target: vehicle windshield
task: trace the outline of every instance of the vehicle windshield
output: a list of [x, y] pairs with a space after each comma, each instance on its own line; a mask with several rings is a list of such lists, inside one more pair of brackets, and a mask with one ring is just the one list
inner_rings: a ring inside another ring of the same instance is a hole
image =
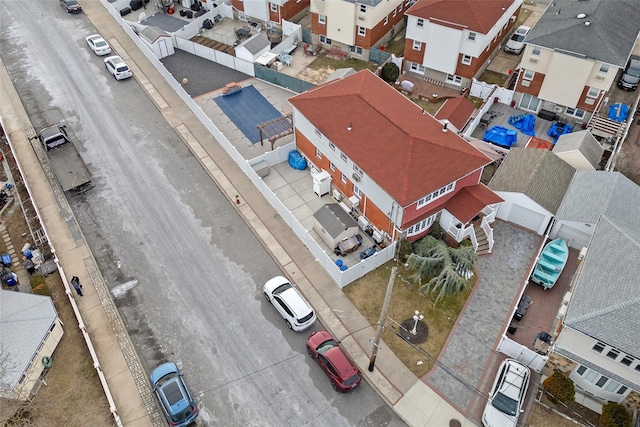
[[337, 346], [337, 343], [333, 340], [329, 340], [325, 342], [321, 345], [321, 346], [317, 348], [317, 352], [321, 354], [324, 354], [329, 350]]
[[127, 66], [119, 66], [117, 69], [118, 72], [125, 72], [129, 70]]
[[349, 386], [357, 382], [359, 378], [359, 376], [360, 375], [356, 374], [344, 381], [344, 385], [347, 386]]
[[274, 295], [278, 295], [280, 294], [288, 289], [289, 289], [293, 286], [289, 283], [284, 283], [286, 284], [283, 284], [274, 289], [272, 293]]
[[514, 400], [499, 392], [495, 396], [492, 401], [492, 405], [497, 409], [502, 412], [509, 415], [514, 416], [516, 415], [518, 407], [518, 401]]
[[512, 37], [512, 40], [518, 42], [522, 42], [525, 38], [525, 36], [523, 35], [514, 34]]
[[104, 41], [97, 41], [96, 43], [95, 41], [95, 46], [98, 47], [103, 47], [107, 45], [108, 44]]
[[189, 406], [182, 411], [178, 413], [171, 416], [173, 422], [179, 422], [185, 419], [191, 415], [195, 408], [193, 403], [192, 402]]

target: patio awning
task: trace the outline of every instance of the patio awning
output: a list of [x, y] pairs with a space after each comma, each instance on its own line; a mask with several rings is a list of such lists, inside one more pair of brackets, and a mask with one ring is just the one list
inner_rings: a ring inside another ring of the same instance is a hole
[[268, 66], [276, 57], [277, 59], [277, 54], [275, 54], [270, 52], [266, 52], [263, 54], [255, 60], [255, 63], [265, 66]]
[[484, 142], [474, 138], [468, 141], [469, 143], [492, 160], [492, 161], [496, 161], [501, 159], [505, 156], [493, 149]]

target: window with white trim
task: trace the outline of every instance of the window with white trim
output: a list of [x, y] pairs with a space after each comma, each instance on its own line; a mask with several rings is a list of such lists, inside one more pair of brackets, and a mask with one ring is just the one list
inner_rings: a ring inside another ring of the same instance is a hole
[[367, 11], [367, 6], [362, 4], [360, 6], [360, 13], [366, 13]]
[[331, 45], [331, 39], [330, 39], [323, 35], [320, 35], [319, 38], [320, 43], [324, 44]]
[[354, 194], [360, 199], [362, 198], [362, 191], [355, 185], [354, 184], [353, 190]]
[[429, 194], [418, 200], [417, 205], [417, 209], [421, 208], [433, 201], [453, 191], [455, 187], [455, 183], [449, 183], [449, 184]]
[[531, 80], [534, 78], [535, 74], [535, 72], [531, 70], [526, 69], [525, 71], [524, 69], [523, 78], [525, 80]]
[[334, 163], [330, 162], [330, 170], [334, 172], [336, 171], [336, 168]]
[[541, 52], [541, 47], [539, 46], [534, 46], [531, 52], [532, 56], [540, 56]]
[[581, 119], [585, 117], [586, 113], [583, 109], [567, 107], [565, 113], [565, 114]]
[[620, 363], [628, 367], [630, 367], [633, 363], [635, 360], [636, 359], [628, 355], [625, 355], [620, 361]]
[[420, 18], [418, 18], [417, 21], [417, 27], [423, 27], [424, 25], [424, 19]]
[[453, 84], [460, 85], [461, 85], [462, 80], [460, 76], [447, 74], [446, 81]]
[[341, 173], [341, 181], [346, 184], [348, 181], [347, 176], [343, 173]]
[[324, 15], [318, 15], [318, 20], [319, 24], [324, 25], [326, 24], [326, 16]]
[[274, 3], [270, 3], [270, 8], [272, 12], [277, 12], [278, 10], [278, 5]]
[[389, 19], [388, 14], [387, 16], [385, 16], [384, 20], [384, 24], [382, 24], [386, 26], [388, 23]]
[[608, 74], [610, 67], [610, 65], [602, 63], [601, 62], [598, 72], [604, 74]]
[[407, 237], [419, 234], [431, 226], [434, 222], [437, 214], [431, 216], [408, 228], [407, 231]]
[[366, 34], [366, 27], [358, 26], [358, 35], [361, 36], [365, 36]]
[[316, 148], [316, 156], [318, 159], [322, 159], [322, 153], [320, 149], [318, 148]]
[[361, 168], [359, 168], [354, 162], [353, 167], [353, 169], [355, 173], [356, 173], [362, 177], [363, 176], [363, 172]]
[[463, 55], [462, 60], [462, 64], [466, 65], [470, 65], [472, 61], [472, 57], [469, 55]]
[[393, 18], [395, 18], [397, 14], [397, 9], [394, 9], [392, 15]]
[[594, 87], [590, 87], [589, 90], [586, 95], [587, 97], [597, 99], [600, 93], [600, 91], [599, 89]]
[[413, 72], [418, 73], [424, 75], [425, 71], [425, 67], [423, 65], [413, 62], [411, 62], [410, 66], [410, 70]]
[[347, 157], [344, 153], [340, 153], [340, 158], [345, 162], [347, 162]]
[[597, 352], [598, 353], [602, 353], [604, 350], [606, 346], [607, 345], [601, 342], [597, 342], [592, 348], [592, 350]]
[[477, 40], [476, 39], [476, 33], [474, 32], [469, 32], [468, 36], [468, 40], [473, 41]]
[[357, 55], [362, 56], [363, 52], [363, 50], [361, 47], [357, 46], [350, 46], [349, 49], [350, 53]]
[[333, 151], [335, 151], [336, 147], [335, 146], [332, 142], [329, 142], [329, 148]]
[[413, 42], [412, 49], [418, 51], [420, 51], [421, 50], [422, 42], [414, 40]]
[[621, 395], [625, 394], [629, 388], [603, 375], [598, 372], [581, 365], [574, 371], [583, 379], [587, 382], [610, 393], [615, 393]]

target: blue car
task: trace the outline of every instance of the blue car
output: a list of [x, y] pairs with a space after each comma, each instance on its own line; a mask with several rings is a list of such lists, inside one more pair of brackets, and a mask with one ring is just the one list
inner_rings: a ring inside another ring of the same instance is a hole
[[153, 391], [160, 403], [162, 411], [170, 426], [175, 427], [183, 427], [188, 425], [195, 421], [199, 412], [197, 406], [185, 384], [182, 378], [182, 374], [178, 367], [173, 363], [164, 363], [153, 370], [150, 376], [150, 380]]

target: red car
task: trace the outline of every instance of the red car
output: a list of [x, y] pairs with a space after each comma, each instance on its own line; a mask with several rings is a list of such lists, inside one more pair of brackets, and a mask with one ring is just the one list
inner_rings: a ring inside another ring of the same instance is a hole
[[313, 333], [309, 338], [307, 342], [307, 350], [310, 356], [318, 362], [330, 379], [334, 390], [342, 392], [347, 392], [358, 386], [362, 379], [362, 375], [358, 369], [345, 354], [340, 347], [338, 343], [328, 332], [323, 330]]

